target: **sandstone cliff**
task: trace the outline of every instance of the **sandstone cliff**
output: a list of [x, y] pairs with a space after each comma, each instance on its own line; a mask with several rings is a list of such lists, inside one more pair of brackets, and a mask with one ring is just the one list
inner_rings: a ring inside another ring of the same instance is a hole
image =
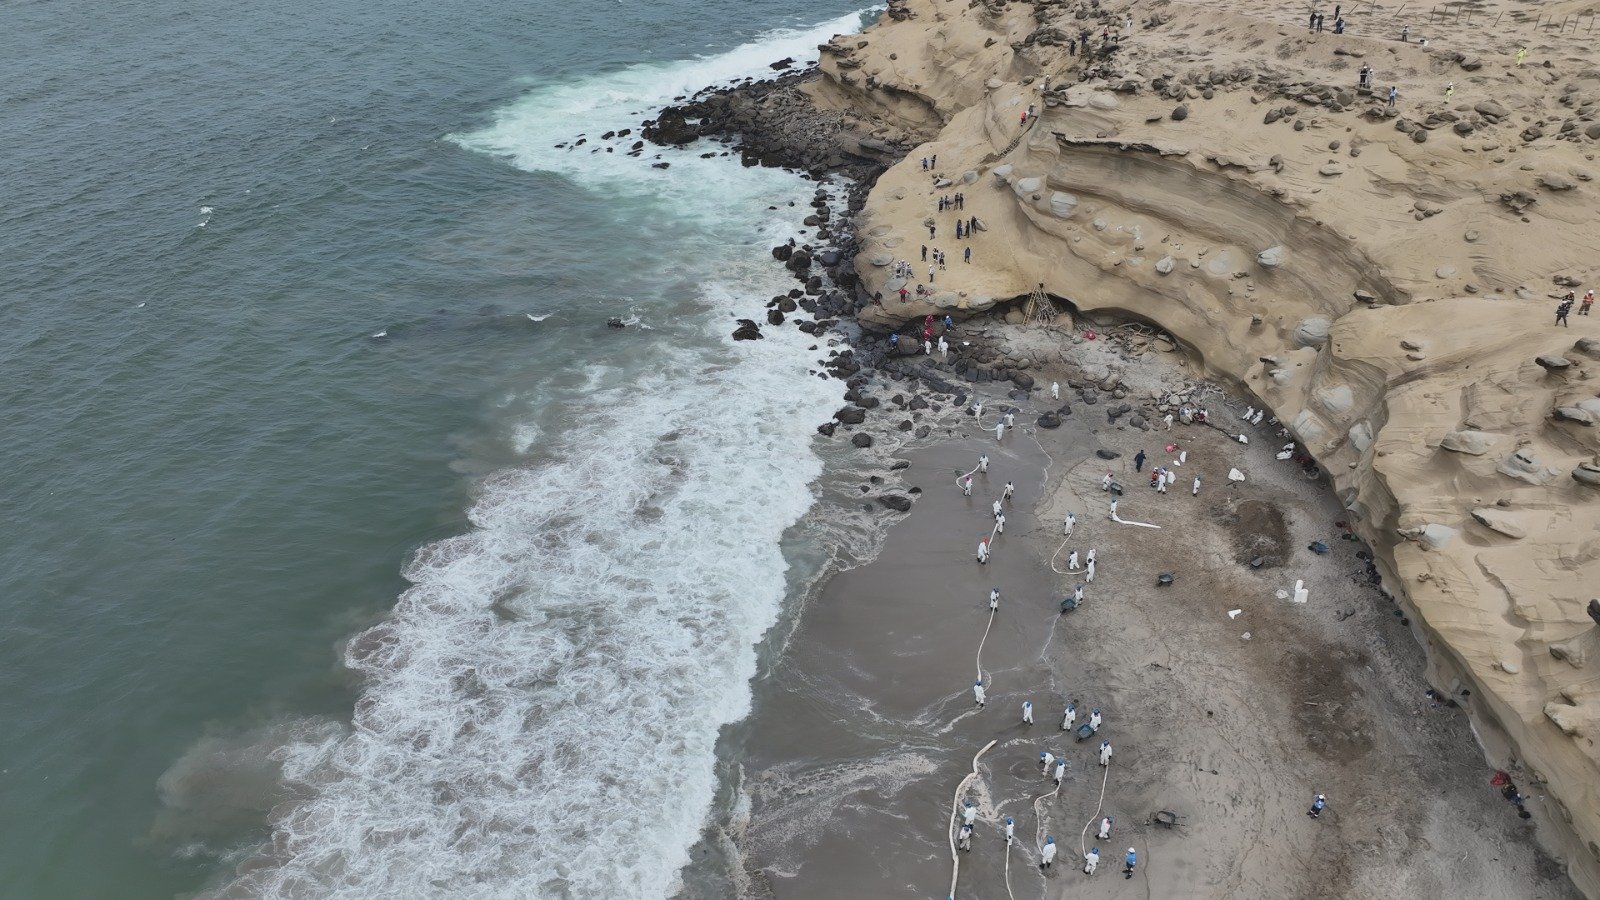
[[[1600, 897], [1600, 638], [1588, 604], [1600, 591], [1600, 315], [1553, 328], [1555, 297], [1599, 284], [1592, 159], [1600, 140], [1600, 79], [1587, 38], [1490, 2], [1447, 23], [1352, 11], [1345, 35], [1333, 35], [1332, 3], [1323, 33], [1309, 33], [1302, 11], [1249, 0], [1120, 4], [1053, 0], [1024, 3], [895, 0], [874, 29], [833, 41], [809, 90], [818, 104], [851, 111], [878, 140], [924, 142], [879, 179], [857, 224], [864, 321], [888, 327], [929, 312], [978, 313], [1039, 287], [1079, 310], [1149, 321], [1169, 331], [1212, 372], [1253, 390], [1320, 461], [1430, 653], [1436, 684], [1462, 695], [1493, 764], [1518, 767], [1548, 789], [1540, 828], [1585, 893]], [[981, 227], [970, 242], [955, 240], [935, 198], [961, 191]], [[921, 245], [944, 249], [952, 264], [929, 286]], [[1545, 3], [1536, 14], [1560, 19], [1581, 4]], [[912, 262], [912, 280], [893, 278], [895, 260]], [[1372, 66], [1372, 94], [1358, 89], [1361, 67]], [[1072, 52], [1087, 30], [1093, 55]]]

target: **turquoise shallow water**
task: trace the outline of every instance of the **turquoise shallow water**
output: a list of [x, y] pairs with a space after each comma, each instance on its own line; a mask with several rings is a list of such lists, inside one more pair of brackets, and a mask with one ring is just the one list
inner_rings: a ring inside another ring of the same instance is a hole
[[[784, 584], [776, 537], [805, 507], [816, 464], [804, 439], [832, 388], [785, 389], [809, 356], [793, 342], [740, 350], [724, 342], [731, 310], [753, 311], [782, 282], [764, 254], [794, 223], [766, 207], [809, 196], [810, 185], [788, 176], [684, 158], [667, 174], [638, 161], [561, 159], [547, 148], [589, 119], [638, 120], [663, 85], [734, 75], [817, 42], [770, 33], [847, 14], [853, 3], [810, 5], [802, 18], [773, 0], [532, 8], [397, 0], [375, 4], [13, 4], [0, 43], [0, 361], [0, 504], [7, 526], [0, 552], [0, 896], [161, 897], [229, 884], [235, 864], [254, 857], [275, 878], [245, 887], [283, 895], [593, 895], [592, 879], [624, 877], [629, 897], [661, 893], [681, 859], [678, 821], [620, 874], [597, 825], [544, 834], [542, 855], [504, 834], [546, 814], [612, 816], [615, 786], [561, 771], [562, 759], [668, 724], [639, 748], [681, 793], [647, 798], [693, 814], [708, 801], [715, 726], [742, 713], [750, 644], [771, 621]], [[356, 674], [346, 666], [345, 641], [388, 615], [411, 582], [398, 627], [371, 639], [395, 649]], [[598, 732], [562, 724], [595, 705], [650, 700]], [[253, 857], [273, 822], [305, 844]], [[503, 783], [473, 781], [510, 746], [519, 757]], [[364, 868], [380, 849], [417, 862], [410, 872]], [[697, 494], [699, 478], [733, 461], [720, 486], [740, 494]], [[607, 315], [636, 315], [653, 330], [606, 331]], [[716, 428], [704, 416], [713, 397], [740, 427]], [[384, 777], [393, 794], [359, 788], [365, 777]], [[705, 669], [664, 664], [687, 652]], [[435, 548], [402, 578], [414, 550]]]

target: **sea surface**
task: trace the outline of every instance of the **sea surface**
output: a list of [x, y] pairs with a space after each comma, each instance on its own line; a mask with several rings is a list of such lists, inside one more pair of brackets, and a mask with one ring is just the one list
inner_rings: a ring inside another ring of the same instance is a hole
[[802, 521], [822, 491], [814, 428], [838, 406], [842, 384], [808, 375], [822, 354], [794, 328], [745, 344], [729, 340], [735, 315], [759, 318], [764, 299], [793, 285], [766, 251], [798, 229], [815, 183], [691, 150], [624, 155], [629, 144], [596, 140], [707, 84], [753, 74], [862, 23], [860, 0], [534, 3], [405, 0], [186, 4], [24, 0], [6, 5], [0, 49], [0, 683], [0, 897], [666, 897], [728, 875], [703, 859], [702, 825], [738, 806], [718, 732], [747, 713], [758, 644], [825, 564], [826, 527]]

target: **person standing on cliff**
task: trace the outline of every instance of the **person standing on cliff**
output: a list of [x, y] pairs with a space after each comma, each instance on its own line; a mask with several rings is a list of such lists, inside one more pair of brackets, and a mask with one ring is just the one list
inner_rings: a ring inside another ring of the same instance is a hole
[[1308, 14], [1308, 31], [1313, 31], [1315, 30], [1317, 14], [1313, 11]]
[[1391, 108], [1395, 107], [1397, 101], [1398, 91], [1397, 86], [1391, 85], [1388, 92], [1387, 99], [1387, 106]]
[[1555, 324], [1565, 327], [1570, 327], [1567, 319], [1574, 301], [1569, 297], [1561, 300], [1556, 309], [1556, 317]]
[[929, 161], [927, 156], [921, 158], [921, 167], [924, 172], [929, 171]]
[[1076, 39], [1069, 39], [1069, 56], [1077, 56], [1077, 43]]
[[957, 192], [956, 196], [957, 210], [964, 210], [964, 192]]
[[[971, 247], [969, 246], [964, 249], [964, 263], [970, 264], [972, 252]], [[1587, 306], [1585, 306], [1583, 314], [1587, 315]]]
[[931, 156], [930, 168], [937, 169], [937, 155], [935, 154]]

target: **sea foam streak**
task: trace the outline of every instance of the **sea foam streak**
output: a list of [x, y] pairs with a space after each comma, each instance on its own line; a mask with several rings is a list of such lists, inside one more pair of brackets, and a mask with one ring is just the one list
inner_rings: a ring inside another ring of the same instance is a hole
[[463, 146], [505, 155], [520, 167], [560, 172], [600, 192], [658, 193], [685, 234], [701, 227], [724, 256], [708, 260], [704, 294], [708, 350], [655, 341], [653, 376], [624, 385], [605, 378], [569, 419], [578, 424], [541, 447], [543, 463], [491, 477], [471, 512], [472, 531], [421, 550], [405, 574], [412, 583], [386, 622], [352, 639], [346, 661], [366, 679], [350, 735], [293, 745], [283, 751], [286, 779], [307, 795], [275, 823], [274, 841], [247, 873], [220, 892], [228, 896], [652, 898], [671, 895], [713, 797], [713, 750], [720, 727], [747, 714], [756, 640], [774, 623], [786, 587], [779, 538], [808, 509], [821, 462], [808, 450], [814, 426], [839, 403], [839, 385], [807, 376], [809, 335], [773, 328], [763, 342], [735, 343], [726, 337], [730, 312], [759, 308], [759, 299], [787, 286], [774, 264], [730, 243], [753, 228], [778, 241], [793, 224], [759, 219], [767, 205], [807, 199], [809, 186], [791, 176], [683, 154], [686, 164], [666, 172], [610, 155], [597, 165], [550, 150], [547, 129], [627, 120], [685, 90], [740, 75], [779, 56], [802, 56], [828, 35], [860, 23], [852, 17], [677, 67], [638, 67], [584, 84], [536, 92], [502, 113], [485, 132], [455, 138]]

